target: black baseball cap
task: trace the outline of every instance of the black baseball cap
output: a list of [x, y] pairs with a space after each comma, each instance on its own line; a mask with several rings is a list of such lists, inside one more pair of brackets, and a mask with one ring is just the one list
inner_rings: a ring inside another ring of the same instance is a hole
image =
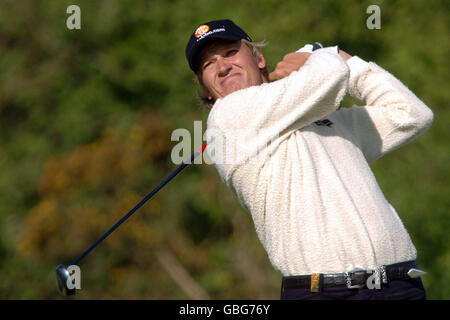
[[195, 60], [197, 54], [202, 46], [212, 39], [223, 39], [227, 40], [236, 41], [241, 39], [245, 39], [249, 41], [252, 41], [250, 37], [238, 26], [230, 20], [226, 19], [222, 20], [215, 20], [201, 24], [196, 29], [192, 34], [187, 45], [186, 50], [186, 56], [189, 63], [190, 68], [195, 72], [196, 71]]

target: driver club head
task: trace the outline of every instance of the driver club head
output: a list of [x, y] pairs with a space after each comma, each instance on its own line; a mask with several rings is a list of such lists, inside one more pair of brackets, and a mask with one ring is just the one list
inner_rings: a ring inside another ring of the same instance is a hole
[[[77, 264], [99, 244], [111, 234], [116, 229], [150, 199], [161, 189], [191, 163], [193, 163], [193, 160], [205, 150], [207, 144], [205, 143], [202, 147], [191, 156], [190, 161], [185, 161], [148, 194], [125, 215], [105, 233], [99, 238], [75, 260], [67, 268], [61, 264], [57, 266], [56, 271], [57, 288], [61, 294], [66, 296], [75, 295], [77, 289], [81, 289], [80, 282], [80, 270]], [[71, 274], [69, 271], [75, 271]]]
[[67, 284], [69, 279], [71, 279], [70, 275], [67, 269], [64, 265], [61, 264], [57, 266], [56, 271], [56, 279], [58, 291], [63, 295], [66, 296], [75, 295], [76, 291], [76, 289], [74, 288], [70, 289]]

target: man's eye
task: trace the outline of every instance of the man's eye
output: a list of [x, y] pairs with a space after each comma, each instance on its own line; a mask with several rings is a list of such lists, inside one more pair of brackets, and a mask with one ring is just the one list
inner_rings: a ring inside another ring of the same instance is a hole
[[209, 62], [205, 62], [204, 66], [203, 64], [203, 69], [204, 69], [210, 66], [211, 64], [212, 66], [212, 62], [208, 61]]
[[235, 49], [230, 49], [232, 50], [228, 50], [226, 53], [226, 56], [231, 56], [237, 53], [239, 51]]

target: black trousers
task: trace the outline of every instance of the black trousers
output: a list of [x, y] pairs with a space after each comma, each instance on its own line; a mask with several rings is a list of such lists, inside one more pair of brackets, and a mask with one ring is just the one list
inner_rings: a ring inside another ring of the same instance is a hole
[[348, 289], [345, 285], [325, 288], [320, 292], [310, 292], [310, 288], [297, 288], [284, 290], [282, 287], [281, 296], [281, 300], [426, 300], [426, 293], [420, 278], [413, 278], [415, 279], [399, 280], [394, 280], [385, 285], [383, 284], [381, 289], [370, 289], [366, 288], [358, 289]]

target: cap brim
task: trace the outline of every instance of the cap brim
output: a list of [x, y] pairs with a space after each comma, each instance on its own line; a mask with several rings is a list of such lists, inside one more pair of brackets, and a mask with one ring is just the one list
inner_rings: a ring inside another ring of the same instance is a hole
[[195, 64], [197, 55], [204, 46], [208, 43], [213, 40], [222, 39], [222, 40], [237, 41], [245, 38], [241, 38], [227, 34], [223, 34], [217, 33], [218, 34], [213, 34], [208, 36], [203, 39], [202, 39], [195, 44], [191, 50], [191, 61], [189, 61], [190, 66], [193, 71], [196, 72], [196, 66]]

